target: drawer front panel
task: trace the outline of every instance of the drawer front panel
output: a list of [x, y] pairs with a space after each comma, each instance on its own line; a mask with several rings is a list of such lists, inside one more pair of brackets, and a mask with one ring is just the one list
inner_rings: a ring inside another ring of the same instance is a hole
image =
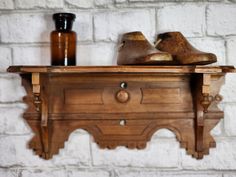
[[67, 80], [55, 78], [55, 84], [57, 84], [54, 89], [53, 85], [50, 89], [51, 92], [50, 101], [58, 104], [51, 104], [50, 113], [118, 113], [141, 112], [166, 112], [171, 110], [176, 111], [181, 110], [192, 111], [192, 100], [189, 90], [188, 92], [189, 87], [187, 78], [182, 78], [182, 76], [173, 76], [163, 82], [160, 77], [149, 76], [117, 77], [96, 76], [96, 80], [92, 77], [85, 78], [77, 76], [77, 80], [67, 84], [61, 83], [59, 82]]
[[142, 99], [141, 103], [144, 104], [151, 104], [164, 103], [168, 103], [172, 104], [174, 103], [178, 104], [182, 102], [181, 95], [181, 89], [179, 88], [145, 88], [141, 88], [142, 92]]
[[65, 105], [90, 105], [103, 104], [102, 96], [103, 92], [103, 89], [95, 89], [87, 88], [79, 89], [74, 88], [76, 89], [65, 89], [64, 91], [65, 101]]

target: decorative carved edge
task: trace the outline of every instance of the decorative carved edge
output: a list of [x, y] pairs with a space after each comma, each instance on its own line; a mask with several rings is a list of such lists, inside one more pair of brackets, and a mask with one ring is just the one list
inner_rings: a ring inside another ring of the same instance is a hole
[[[193, 73], [191, 82], [192, 81], [191, 85], [192, 91], [193, 102], [195, 114], [195, 153], [193, 156], [198, 159], [202, 159], [204, 155], [209, 154], [209, 148], [214, 147], [215, 147], [216, 144], [214, 139], [213, 138], [210, 134], [210, 132], [211, 128], [208, 133], [208, 137], [206, 137], [206, 114], [207, 116], [209, 106], [214, 102], [218, 103], [222, 100], [222, 96], [218, 94], [214, 95], [216, 96], [211, 95], [211, 87], [212, 75], [210, 74], [202, 73], [200, 74], [194, 74]], [[218, 124], [219, 120], [219, 118], [217, 122]]]
[[[204, 135], [205, 139], [203, 143], [204, 150], [200, 153], [196, 150], [195, 145], [196, 139], [195, 141], [194, 124], [194, 119], [188, 119], [181, 121], [178, 119], [171, 119], [164, 121], [164, 119], [160, 125], [159, 120], [151, 120], [146, 123], [146, 127], [141, 135], [137, 135], [131, 136], [125, 138], [121, 135], [117, 135], [116, 138], [112, 136], [102, 134], [96, 125], [99, 121], [99, 120], [83, 125], [78, 122], [73, 122], [73, 126], [69, 127], [66, 125], [71, 121], [59, 120], [53, 120], [49, 121], [49, 125], [51, 132], [49, 132], [50, 138], [49, 136], [50, 141], [49, 148], [47, 154], [45, 153], [42, 140], [40, 141], [42, 135], [40, 131], [39, 120], [28, 120], [29, 124], [34, 131], [35, 135], [31, 141], [30, 146], [35, 152], [38, 155], [45, 159], [49, 159], [53, 157], [53, 155], [58, 154], [60, 148], [64, 148], [64, 143], [68, 140], [69, 136], [74, 130], [79, 129], [85, 129], [88, 133], [94, 137], [94, 141], [98, 144], [100, 148], [114, 149], [118, 146], [125, 146], [130, 149], [144, 149], [147, 145], [154, 133], [159, 130], [165, 128], [170, 130], [175, 134], [177, 139], [180, 143], [180, 148], [185, 148], [188, 154], [198, 159], [209, 153], [209, 148], [215, 147], [215, 142], [211, 136], [210, 131], [219, 121], [222, 114], [220, 114], [216, 117], [212, 118], [215, 114], [209, 115], [205, 126], [205, 130]], [[54, 128], [52, 127], [56, 127], [60, 124], [60, 129]], [[183, 131], [182, 130], [187, 128], [187, 130]], [[137, 140], [137, 136], [139, 137]]]
[[[48, 104], [47, 97], [47, 91], [44, 85], [48, 83], [47, 78], [44, 74], [37, 73], [33, 73], [31, 74], [25, 75], [21, 74], [22, 80], [22, 84], [25, 88], [27, 93], [27, 96], [25, 96], [24, 101], [29, 107], [31, 113], [32, 111], [32, 115], [36, 115], [36, 117], [40, 117], [40, 131], [39, 129], [40, 140], [42, 143], [42, 147], [40, 153], [39, 152], [35, 153], [38, 154], [42, 156], [42, 158], [48, 159], [49, 157], [49, 141], [50, 134], [49, 136], [48, 117], [48, 107], [47, 102]], [[30, 99], [32, 97], [33, 97], [32, 103], [31, 100]], [[28, 116], [24, 114], [24, 118]], [[36, 130], [31, 127], [34, 131], [35, 132]], [[30, 79], [29, 75], [30, 76], [32, 77]], [[35, 145], [31, 145], [29, 146], [33, 146]], [[30, 143], [33, 144], [35, 143]]]

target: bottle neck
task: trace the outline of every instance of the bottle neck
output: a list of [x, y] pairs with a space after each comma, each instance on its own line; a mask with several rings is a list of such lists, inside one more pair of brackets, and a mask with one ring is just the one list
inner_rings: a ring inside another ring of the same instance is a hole
[[65, 31], [71, 31], [72, 29], [73, 21], [71, 20], [65, 19], [61, 19], [59, 20], [55, 20], [55, 24], [56, 30]]

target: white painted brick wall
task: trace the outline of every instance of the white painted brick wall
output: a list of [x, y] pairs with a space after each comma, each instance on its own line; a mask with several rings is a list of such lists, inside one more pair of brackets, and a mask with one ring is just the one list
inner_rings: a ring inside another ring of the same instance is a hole
[[0, 9], [13, 9], [14, 8], [14, 4], [13, 0], [1, 0], [0, 3]]
[[[155, 139], [151, 141], [153, 142], [149, 144], [148, 144], [147, 148], [143, 150], [130, 150], [126, 148], [122, 147], [116, 149], [112, 151], [103, 150], [99, 149], [95, 143], [92, 143], [93, 164], [96, 166], [111, 165], [117, 166], [121, 166], [126, 167], [124, 166], [141, 167], [154, 167], [158, 168], [162, 167], [171, 168], [177, 168], [179, 164], [179, 153], [180, 155], [179, 143], [175, 140], [171, 140]], [[164, 158], [158, 158], [159, 157], [166, 157]], [[157, 158], [153, 158], [153, 157], [157, 157]]]
[[29, 0], [31, 1], [27, 0], [16, 0], [15, 3], [16, 4], [16, 8], [21, 9], [32, 9], [39, 8], [37, 9], [44, 8], [63, 8], [63, 1], [61, 0]]
[[8, 134], [16, 135], [25, 134], [29, 134], [31, 131], [27, 124], [25, 122], [23, 118], [22, 120], [22, 115], [24, 111], [26, 106], [22, 107], [23, 106], [10, 106], [6, 107], [0, 107], [1, 117], [1, 121], [5, 121], [3, 122], [4, 126], [5, 124], [3, 133]]
[[169, 173], [157, 172], [143, 171], [145, 172], [128, 172], [122, 173], [118, 176], [121, 177], [145, 177], [143, 176], [148, 177], [174, 177], [172, 176], [177, 177], [220, 177], [223, 175], [219, 174], [203, 174], [205, 173], [193, 174], [189, 173], [183, 174], [179, 173], [181, 174], [175, 172], [171, 173], [167, 174]]
[[228, 63], [233, 64], [231, 65], [236, 65], [236, 37], [232, 37], [228, 39], [227, 42], [227, 51], [228, 51], [227, 55], [228, 59]]
[[155, 33], [155, 21], [154, 10], [144, 10], [140, 9], [142, 10], [132, 10], [117, 12], [107, 12], [99, 13], [95, 14], [94, 19], [94, 23], [95, 37], [96, 41], [102, 40], [103, 41], [114, 41], [116, 42], [119, 36], [119, 34], [121, 34], [125, 32], [136, 31], [141, 31], [148, 37], [153, 37]]
[[236, 30], [236, 17], [235, 19], [236, 13], [236, 5], [210, 5], [207, 9], [207, 33], [210, 35], [215, 35], [213, 36], [222, 35], [234, 35]]
[[197, 160], [190, 157], [191, 156], [186, 156], [185, 152], [183, 150], [182, 153], [182, 167], [189, 170], [191, 169], [200, 170], [198, 169], [204, 170], [208, 169], [223, 170], [235, 170], [236, 164], [236, 153], [234, 149], [236, 148], [236, 139], [234, 138], [226, 138], [220, 139], [222, 138], [217, 138], [216, 143], [217, 143], [217, 147], [215, 149], [211, 149], [210, 152], [211, 156], [207, 156], [202, 160]]
[[[51, 30], [54, 30], [54, 26], [51, 14], [47, 14], [41, 13], [43, 14], [8, 14], [0, 15], [0, 26], [1, 42], [6, 43], [30, 43], [49, 42], [50, 38], [49, 38]], [[74, 27], [75, 30], [78, 34], [80, 41], [87, 41], [92, 40], [92, 18], [90, 14], [86, 13], [76, 13], [77, 17]]]
[[65, 150], [61, 150], [59, 155], [55, 157], [52, 161], [53, 161], [53, 164], [58, 165], [65, 166], [69, 165], [84, 166], [89, 166], [91, 163], [90, 141], [90, 138], [88, 134], [89, 133], [84, 133], [84, 131], [80, 130], [78, 130], [76, 131], [70, 135], [68, 142], [65, 143]]
[[87, 1], [83, 0], [65, 0], [67, 4], [69, 4], [70, 7], [79, 8], [83, 8], [87, 9], [88, 8], [92, 8], [94, 3], [93, 0], [85, 0]]
[[44, 0], [33, 0], [29, 1], [25, 0], [17, 0], [15, 1], [16, 7], [17, 8], [24, 8], [22, 9], [26, 8], [24, 9], [36, 8], [40, 8], [45, 7], [46, 1]]
[[92, 18], [92, 14], [89, 12], [79, 12], [81, 13], [76, 12], [76, 18], [73, 27], [73, 29], [77, 34], [78, 41], [92, 41], [93, 39], [93, 29]]
[[93, 43], [95, 44], [85, 45], [79, 45], [77, 48], [77, 64], [80, 65], [112, 65], [116, 63], [116, 56], [114, 51], [116, 51], [115, 45], [111, 43], [112, 44], [104, 43]]
[[3, 177], [18, 177], [19, 175], [19, 170], [5, 169], [0, 168], [0, 176]]
[[224, 97], [223, 98], [223, 102], [230, 102], [235, 103], [236, 101], [236, 97], [231, 95], [236, 95], [236, 78], [234, 74], [230, 73], [225, 77], [225, 84], [222, 88], [220, 92]]
[[226, 104], [224, 109], [225, 113], [225, 118], [224, 123], [225, 133], [230, 136], [236, 136], [236, 126], [234, 126], [236, 123], [236, 118], [235, 120], [236, 112], [236, 105], [232, 104], [228, 104], [227, 105]]
[[115, 0], [115, 2], [119, 4], [120, 3], [126, 3], [128, 1], [126, 0]]
[[95, 0], [95, 2], [94, 2], [96, 6], [106, 8], [109, 6], [113, 5], [113, 1], [111, 0]]
[[0, 72], [5, 72], [8, 67], [8, 66], [12, 64], [12, 61], [11, 48], [5, 47], [0, 47]]
[[157, 31], [159, 32], [174, 31], [181, 31], [184, 35], [188, 37], [197, 36], [203, 36], [205, 28], [205, 6], [203, 5], [195, 5], [182, 4], [178, 5], [164, 6], [157, 11]]
[[221, 93], [224, 98], [223, 103], [219, 107], [225, 111], [225, 118], [211, 132], [217, 141], [217, 147], [210, 150], [210, 155], [199, 161], [186, 154], [185, 150], [180, 148], [174, 134], [164, 128], [154, 134], [146, 149], [142, 150], [129, 150], [123, 147], [112, 150], [102, 150], [93, 142], [93, 138], [85, 131], [77, 130], [70, 135], [69, 139], [65, 144], [65, 148], [56, 156], [52, 159], [47, 161], [38, 158], [31, 150], [26, 147], [33, 134], [21, 116], [26, 106], [22, 101], [25, 91], [21, 85], [21, 81], [19, 75], [4, 73], [9, 65], [50, 65], [49, 34], [55, 28], [52, 19], [52, 14], [56, 12], [71, 12], [77, 15], [73, 28], [78, 35], [77, 56], [77, 65], [112, 65], [116, 64], [118, 40], [121, 34], [125, 32], [141, 30], [152, 43], [158, 33], [169, 31], [181, 31], [197, 49], [217, 54], [218, 64], [236, 65], [236, 1], [210, 0], [199, 1], [187, 0], [89, 0], [0, 0], [0, 177], [112, 177], [236, 177], [236, 118], [236, 74], [227, 74], [225, 84], [222, 88]]
[[18, 14], [14, 13], [16, 14], [6, 14], [0, 15], [0, 26], [1, 42], [6, 43], [23, 43], [44, 42], [49, 41], [49, 34], [50, 32], [53, 28], [53, 24], [49, 22], [48, 18], [46, 18], [50, 16], [43, 14]]
[[21, 80], [19, 76], [14, 74], [15, 75], [0, 75], [0, 84], [1, 82], [0, 89], [0, 103], [14, 102], [21, 101], [23, 96], [26, 94], [24, 89], [21, 85]]
[[48, 45], [48, 47], [42, 46], [34, 47], [22, 46], [18, 47], [13, 47], [13, 64], [16, 65], [50, 65], [50, 49]]
[[46, 176], [55, 177], [64, 177], [66, 176], [66, 172], [62, 170], [54, 170], [50, 171], [34, 170], [29, 171], [24, 170], [23, 172], [22, 170], [21, 177], [33, 177], [31, 176], [38, 177], [48, 177]]
[[77, 171], [69, 171], [68, 173], [70, 177], [93, 177], [97, 176], [106, 177], [110, 177], [110, 176], [109, 172], [105, 171], [98, 171], [100, 170], [92, 171], [83, 171], [79, 170]]
[[236, 177], [236, 174], [225, 174], [224, 177]]

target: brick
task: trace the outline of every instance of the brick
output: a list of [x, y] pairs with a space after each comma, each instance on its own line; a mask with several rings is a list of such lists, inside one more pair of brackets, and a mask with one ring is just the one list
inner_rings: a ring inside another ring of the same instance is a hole
[[17, 0], [15, 1], [16, 7], [16, 8], [25, 9], [38, 8], [42, 8], [46, 6], [46, 1], [44, 0], [29, 0], [31, 1], [25, 0]]
[[5, 130], [5, 118], [4, 120], [1, 116], [0, 121], [0, 134], [3, 134]]
[[64, 7], [63, 0], [46, 0], [46, 6], [49, 8], [63, 8]]
[[92, 41], [93, 37], [93, 32], [92, 17], [91, 13], [83, 12], [79, 12], [81, 13], [74, 13], [76, 14], [76, 18], [73, 26], [73, 30], [77, 33], [77, 37], [78, 41]]
[[44, 161], [35, 155], [34, 156], [32, 150], [29, 150], [26, 145], [27, 143], [31, 138], [31, 136], [27, 135], [29, 136], [4, 136], [0, 137], [0, 161], [1, 167], [8, 167], [16, 165], [25, 166], [39, 166], [43, 167], [46, 166], [50, 166], [50, 161]]
[[8, 67], [8, 66], [12, 64], [11, 49], [7, 47], [0, 47], [0, 72], [5, 72]]
[[182, 5], [165, 6], [158, 10], [157, 13], [157, 31], [161, 33], [161, 32], [172, 31], [179, 31], [185, 35], [186, 37], [199, 36], [203, 36], [205, 29], [205, 6], [203, 5], [196, 5], [180, 4]]
[[1, 77], [1, 74], [0, 77], [0, 102], [4, 103], [5, 102], [11, 102], [22, 101], [22, 97], [25, 96], [26, 93], [24, 89], [21, 85], [21, 80], [19, 76], [15, 74], [14, 75], [8, 74], [10, 75], [5, 75]]
[[236, 78], [234, 73], [227, 73], [227, 75], [225, 77], [225, 83], [222, 87], [220, 91], [220, 93], [223, 97], [223, 102], [236, 102], [236, 97], [233, 95], [236, 95]]
[[64, 1], [68, 4], [69, 4], [70, 7], [81, 8], [86, 8], [84, 9], [91, 8], [92, 8], [94, 3], [93, 0], [85, 0], [87, 1], [83, 0], [68, 0]]
[[128, 0], [131, 2], [155, 2], [157, 0]]
[[130, 150], [126, 148], [122, 147], [120, 147], [114, 150], [106, 150], [99, 149], [95, 143], [92, 143], [93, 164], [96, 166], [101, 166], [106, 165], [113, 166], [111, 165], [119, 166], [128, 167], [126, 166], [133, 167], [154, 167], [156, 168], [161, 167], [170, 168], [174, 168], [178, 167], [180, 150], [179, 149], [179, 143], [175, 140], [153, 139], [144, 150]]
[[225, 115], [224, 122], [225, 133], [229, 136], [235, 136], [236, 134], [236, 129], [235, 125], [236, 121], [235, 117], [236, 113], [236, 105], [234, 104], [226, 104], [224, 107], [224, 111]]
[[182, 152], [182, 165], [183, 169], [200, 170], [212, 169], [223, 170], [235, 170], [236, 168], [236, 154], [235, 150], [236, 146], [236, 139], [234, 138], [221, 138], [216, 140], [216, 145], [217, 147], [213, 149], [210, 149], [210, 155], [205, 156], [203, 160], [197, 160], [188, 155], [186, 155], [186, 152]]
[[59, 155], [54, 156], [52, 160], [53, 164], [58, 165], [87, 165], [91, 164], [91, 158], [89, 140], [90, 142], [90, 138], [88, 133], [79, 129], [80, 130], [77, 130], [71, 134], [68, 140], [68, 142], [65, 142], [65, 146], [64, 149], [60, 150], [60, 151]]
[[13, 107], [15, 106], [10, 107], [10, 106], [3, 108], [0, 107], [0, 110], [2, 118], [5, 118], [6, 127], [5, 128], [5, 133], [8, 134], [28, 134], [32, 131], [26, 123], [22, 116], [22, 115], [24, 112], [26, 105], [25, 105], [21, 107]]
[[236, 65], [236, 59], [235, 61], [236, 55], [236, 49], [235, 51], [236, 47], [236, 37], [234, 37], [227, 40], [227, 53], [228, 51], [227, 56], [227, 64], [232, 65]]
[[95, 0], [95, 2], [94, 2], [97, 7], [101, 7], [106, 8], [114, 3], [113, 2], [112, 0]]
[[25, 121], [23, 120], [22, 115], [24, 111], [24, 108], [17, 107], [11, 106], [12, 107], [8, 106], [9, 107], [0, 107], [1, 117], [2, 120], [3, 118], [5, 125], [4, 133], [9, 134], [26, 134], [31, 132], [30, 128], [27, 126]]
[[190, 172], [169, 172], [151, 171], [147, 171], [143, 170], [141, 171], [125, 171], [118, 174], [119, 177], [151, 177], [222, 177], [222, 175], [220, 174], [210, 174], [209, 172], [201, 173], [195, 173], [195, 175], [193, 171], [192, 173]]
[[225, 65], [226, 63], [226, 59], [225, 54], [226, 56], [225, 45], [225, 41], [223, 39], [205, 38], [190, 38], [189, 42], [197, 49], [202, 51], [207, 52], [214, 53], [217, 57], [217, 63], [214, 63], [214, 65]]
[[94, 176], [101, 177], [110, 177], [109, 172], [97, 170], [95, 171], [83, 171], [79, 170], [81, 171], [69, 171], [69, 173], [68, 173], [70, 177], [96, 177]]
[[21, 177], [64, 177], [66, 176], [66, 172], [65, 171], [61, 169], [49, 170], [43, 170], [39, 169], [37, 170], [23, 170], [21, 174]]
[[114, 1], [118, 4], [127, 2], [127, 0], [116, 0]]
[[19, 175], [20, 170], [14, 169], [6, 169], [0, 168], [0, 177], [18, 177]]
[[16, 3], [16, 8], [23, 9], [29, 9], [46, 8], [63, 8], [63, 1], [61, 0], [30, 0], [32, 1], [24, 0], [16, 0], [15, 5]]
[[53, 24], [51, 19], [51, 15], [33, 14], [5, 14], [0, 16], [0, 29], [1, 41], [5, 43], [14, 43], [35, 42], [47, 42], [49, 41], [49, 37], [50, 31], [54, 30], [53, 29]]
[[96, 44], [86, 45], [79, 45], [77, 48], [77, 65], [111, 65], [115, 63], [116, 63], [116, 59], [115, 55], [116, 49], [115, 51], [115, 46], [114, 44], [102, 43], [94, 43]]
[[13, 64], [16, 65], [50, 65], [50, 57], [51, 59], [50, 52], [50, 48], [48, 47], [14, 47], [13, 50]]
[[46, 161], [33, 154], [33, 151], [26, 146], [33, 135], [9, 136], [4, 136], [0, 137], [0, 163], [2, 167], [7, 167], [16, 165], [32, 167], [41, 167], [39, 168], [47, 167], [51, 167], [67, 165], [89, 165], [90, 161], [89, 135], [87, 134], [76, 132], [70, 136], [69, 141], [65, 144], [65, 148], [60, 151], [59, 155], [55, 155], [51, 160]]
[[121, 34], [132, 31], [142, 31], [144, 35], [146, 35], [147, 38], [154, 37], [155, 31], [155, 12], [152, 10], [131, 10], [127, 11], [113, 12], [108, 12], [96, 13], [94, 17], [94, 24], [95, 40], [98, 41], [100, 40], [105, 41], [117, 41], [118, 38]]
[[235, 174], [224, 174], [223, 177], [236, 177], [236, 175], [234, 171], [233, 173]]
[[236, 5], [225, 5], [220, 4], [216, 5], [209, 5], [207, 9], [207, 33], [210, 35], [227, 35], [236, 34], [236, 17], [235, 19], [236, 13]]
[[0, 3], [0, 9], [14, 9], [14, 4], [13, 0], [1, 0]]

